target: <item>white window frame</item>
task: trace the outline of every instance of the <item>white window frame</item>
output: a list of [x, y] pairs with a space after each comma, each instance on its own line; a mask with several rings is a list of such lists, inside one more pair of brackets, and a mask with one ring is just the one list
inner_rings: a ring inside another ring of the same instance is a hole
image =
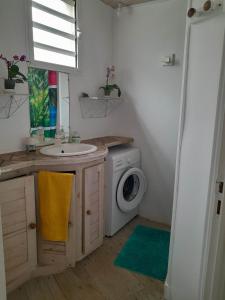
[[70, 73], [75, 73], [79, 71], [79, 40], [77, 34], [79, 30], [80, 32], [78, 19], [79, 11], [79, 0], [76, 0], [75, 13], [75, 18], [76, 26], [77, 30], [75, 31], [76, 45], [76, 55], [77, 65], [75, 68], [67, 66], [60, 65], [46, 62], [38, 61], [34, 59], [33, 38], [33, 32], [32, 28], [33, 24], [32, 19], [32, 0], [26, 0], [25, 3], [25, 9], [27, 18], [26, 27], [26, 37], [27, 35], [26, 44], [27, 52], [31, 67], [62, 72], [72, 74]]

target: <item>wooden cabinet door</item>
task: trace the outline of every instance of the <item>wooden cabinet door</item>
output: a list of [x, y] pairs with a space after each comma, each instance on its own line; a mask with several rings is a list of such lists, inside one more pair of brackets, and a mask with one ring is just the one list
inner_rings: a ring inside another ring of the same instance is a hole
[[84, 170], [84, 200], [83, 223], [84, 228], [83, 235], [84, 233], [83, 240], [83, 250], [86, 255], [90, 253], [97, 248], [103, 243], [103, 209], [104, 187], [104, 163], [96, 166], [90, 167]]
[[[75, 186], [76, 178], [75, 174], [73, 181], [73, 186], [71, 203], [69, 220], [68, 229], [69, 236], [68, 241], [64, 242], [60, 241], [59, 242], [43, 240], [39, 231], [38, 236], [38, 265], [42, 267], [53, 266], [55, 267], [55, 271], [57, 272], [66, 268], [67, 267], [74, 267], [76, 259], [76, 236], [75, 232], [76, 228], [76, 220], [75, 211], [76, 199], [75, 201], [76, 195], [76, 190]], [[38, 215], [38, 225], [40, 224], [40, 220]], [[37, 203], [37, 208], [39, 205], [39, 200]]]
[[8, 291], [23, 283], [29, 278], [37, 263], [36, 252], [37, 254], [36, 241], [36, 228], [35, 205], [34, 182], [34, 176], [26, 176], [16, 179], [10, 180], [0, 183], [0, 205], [2, 221], [2, 228], [5, 264], [7, 288]]

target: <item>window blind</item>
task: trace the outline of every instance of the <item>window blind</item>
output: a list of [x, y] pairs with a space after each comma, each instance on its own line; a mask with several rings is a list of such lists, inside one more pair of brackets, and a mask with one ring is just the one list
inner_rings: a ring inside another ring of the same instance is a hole
[[78, 59], [77, 46], [78, 34], [76, 18], [76, 2], [72, 0], [32, 0], [32, 21], [33, 43], [33, 50], [34, 60], [54, 64], [75, 68], [77, 68]]

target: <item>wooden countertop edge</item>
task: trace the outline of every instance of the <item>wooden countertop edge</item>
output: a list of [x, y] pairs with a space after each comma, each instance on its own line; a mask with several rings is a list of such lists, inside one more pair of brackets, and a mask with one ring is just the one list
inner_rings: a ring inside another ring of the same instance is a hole
[[[21, 169], [30, 168], [35, 168], [43, 166], [48, 166], [69, 165], [73, 164], [74, 166], [88, 163], [93, 162], [97, 160], [103, 159], [107, 156], [108, 152], [108, 148], [116, 146], [129, 144], [133, 143], [134, 139], [129, 137], [121, 137], [113, 136], [105, 137], [89, 139], [82, 142], [95, 144], [99, 148], [96, 152], [81, 156], [65, 157], [53, 157], [42, 155], [39, 151], [35, 154], [26, 160], [20, 161], [19, 162], [19, 158], [12, 160], [10, 164], [10, 160], [7, 165], [0, 167], [0, 177], [11, 172], [17, 171]], [[26, 152], [21, 151], [17, 153], [22, 155]], [[11, 153], [7, 154], [2, 154], [5, 155], [14, 155]], [[13, 154], [16, 155], [16, 153]]]
[[106, 147], [103, 149], [99, 149], [95, 152], [87, 155], [79, 156], [74, 156], [59, 158], [52, 157], [43, 155], [43, 159], [41, 154], [40, 159], [27, 161], [17, 162], [13, 162], [13, 163], [3, 167], [0, 167], [0, 176], [6, 173], [8, 173], [19, 170], [20, 169], [36, 167], [40, 166], [67, 165], [78, 165], [88, 163], [105, 158], [108, 152], [108, 148]]
[[[116, 146], [122, 145], [126, 145], [130, 144], [134, 142], [134, 138], [130, 137], [126, 137], [110, 136], [111, 137], [104, 136], [106, 137], [96, 138], [85, 140], [82, 142], [87, 143], [93, 143], [99, 145], [106, 146], [104, 147], [110, 148]], [[112, 139], [111, 140], [111, 141], [108, 140]]]

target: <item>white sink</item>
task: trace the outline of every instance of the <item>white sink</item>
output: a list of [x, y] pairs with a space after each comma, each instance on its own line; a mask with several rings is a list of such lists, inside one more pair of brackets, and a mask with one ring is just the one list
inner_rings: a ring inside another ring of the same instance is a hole
[[47, 147], [43, 147], [40, 151], [40, 153], [45, 154], [43, 155], [54, 156], [64, 157], [71, 156], [75, 156], [88, 154], [96, 151], [97, 149], [97, 147], [93, 145], [87, 144], [75, 144], [65, 143], [65, 144], [49, 146]]

